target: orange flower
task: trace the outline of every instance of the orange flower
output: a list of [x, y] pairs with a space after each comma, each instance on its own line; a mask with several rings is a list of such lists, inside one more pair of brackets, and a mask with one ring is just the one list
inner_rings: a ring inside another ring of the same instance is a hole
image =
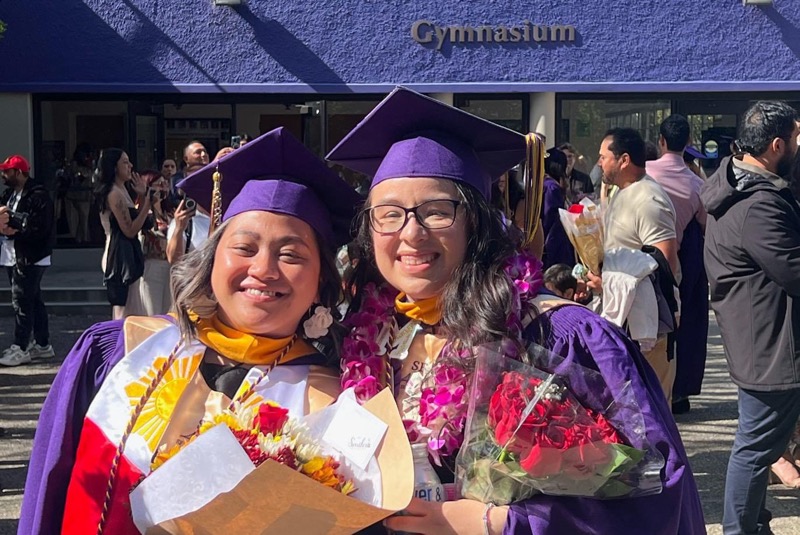
[[167, 447], [165, 443], [158, 449], [151, 462], [151, 471], [155, 470], [161, 466], [167, 461], [173, 457], [196, 438], [196, 435], [192, 435], [187, 439], [181, 438], [173, 446]]
[[339, 489], [340, 481], [336, 471], [339, 464], [330, 457], [315, 457], [303, 465], [301, 469], [302, 473], [321, 483], [326, 486], [336, 489]]

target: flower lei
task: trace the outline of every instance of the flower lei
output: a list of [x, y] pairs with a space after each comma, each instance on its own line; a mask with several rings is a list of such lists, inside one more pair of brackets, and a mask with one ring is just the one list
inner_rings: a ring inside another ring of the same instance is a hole
[[[471, 353], [468, 348], [458, 348], [452, 342], [448, 342], [435, 362], [429, 368], [419, 384], [410, 384], [407, 390], [419, 390], [418, 413], [403, 421], [411, 443], [426, 442], [431, 458], [441, 466], [441, 457], [454, 455], [462, 443], [467, 414], [467, 400], [465, 396], [471, 374], [467, 366]], [[344, 325], [350, 330], [343, 342], [341, 354], [342, 389], [353, 387], [359, 402], [365, 402], [387, 386], [393, 386], [393, 369], [388, 357], [399, 329], [395, 316], [394, 303], [397, 291], [387, 285], [377, 286], [371, 283], [363, 287], [361, 309], [345, 318]], [[543, 285], [542, 264], [537, 258], [523, 252], [509, 258], [503, 270], [513, 283], [514, 292], [507, 324], [514, 337], [520, 338], [523, 330], [523, 320], [533, 309], [533, 300]]]

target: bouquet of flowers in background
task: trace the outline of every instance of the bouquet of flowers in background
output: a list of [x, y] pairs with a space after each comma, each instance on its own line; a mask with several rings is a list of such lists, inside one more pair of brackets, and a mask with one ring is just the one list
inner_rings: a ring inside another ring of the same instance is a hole
[[570, 364], [571, 377], [580, 377], [579, 391], [597, 393], [586, 398], [590, 405], [612, 398], [604, 407], [593, 407], [580, 403], [572, 391], [566, 374], [547, 373], [557, 367], [556, 356], [541, 347], [529, 348], [528, 356], [536, 356], [538, 368], [505, 357], [484, 347], [479, 351], [472, 387], [465, 440], [457, 459], [457, 483], [463, 497], [498, 504], [508, 504], [540, 494], [609, 498], [655, 494], [661, 491], [660, 471], [664, 463], [663, 456], [646, 440], [642, 415], [628, 387], [612, 395], [605, 386], [599, 373]]
[[603, 238], [603, 222], [600, 207], [588, 198], [584, 198], [578, 204], [574, 204], [567, 210], [559, 209], [560, 220], [582, 263], [592, 272], [598, 276], [601, 272], [601, 266], [604, 254]]
[[333, 456], [323, 454], [321, 444], [310, 436], [307, 426], [296, 419], [290, 418], [288, 410], [271, 401], [266, 401], [260, 404], [244, 404], [236, 402], [229, 408], [202, 422], [196, 434], [173, 447], [157, 452], [150, 470], [156, 470], [196, 438], [217, 425], [223, 425], [228, 427], [256, 468], [268, 460], [272, 460], [299, 472], [324, 485], [347, 495], [356, 490], [352, 480], [348, 480], [339, 472], [340, 464]]

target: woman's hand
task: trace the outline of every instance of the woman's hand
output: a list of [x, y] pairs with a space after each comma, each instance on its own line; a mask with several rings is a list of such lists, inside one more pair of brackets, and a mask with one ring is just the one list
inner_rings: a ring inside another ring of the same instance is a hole
[[[484, 535], [484, 530], [483, 516], [487, 505], [477, 501], [464, 499], [455, 501], [443, 502], [429, 502], [414, 498], [409, 505], [403, 512], [403, 516], [394, 516], [384, 520], [384, 525], [391, 530], [428, 535]], [[493, 535], [502, 535], [508, 512], [508, 507], [494, 507], [489, 512], [489, 533]]]
[[147, 190], [147, 185], [144, 179], [136, 172], [132, 172], [132, 177], [131, 181], [133, 186], [134, 191], [136, 192], [140, 199], [143, 197]]

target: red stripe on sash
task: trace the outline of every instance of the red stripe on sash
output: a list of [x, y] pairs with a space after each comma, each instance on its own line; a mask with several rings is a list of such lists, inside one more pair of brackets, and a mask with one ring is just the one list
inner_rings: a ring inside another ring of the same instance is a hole
[[[67, 494], [62, 530], [62, 534], [74, 535], [81, 534], [91, 535], [96, 533], [103, 505], [112, 462], [116, 453], [117, 445], [111, 443], [100, 428], [90, 419], [86, 417], [84, 424]], [[131, 517], [129, 495], [134, 485], [143, 476], [142, 472], [128, 461], [123, 454], [121, 461], [105, 528], [105, 534], [124, 535], [140, 535]]]

